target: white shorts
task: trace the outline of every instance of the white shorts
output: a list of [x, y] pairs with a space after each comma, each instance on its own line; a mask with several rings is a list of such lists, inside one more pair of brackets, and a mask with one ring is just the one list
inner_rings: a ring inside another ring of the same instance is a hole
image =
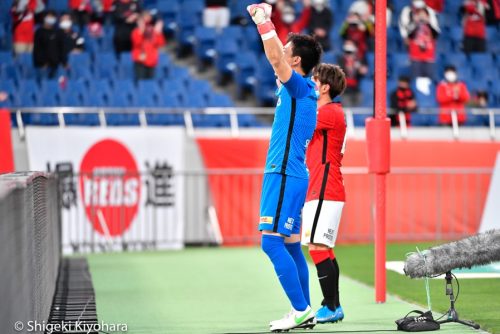
[[320, 208], [318, 208], [319, 200], [311, 200], [313, 201], [306, 202], [302, 211], [302, 228], [301, 243], [304, 245], [309, 245], [310, 243], [327, 245], [329, 247], [334, 247], [336, 240], [344, 202], [323, 200]]

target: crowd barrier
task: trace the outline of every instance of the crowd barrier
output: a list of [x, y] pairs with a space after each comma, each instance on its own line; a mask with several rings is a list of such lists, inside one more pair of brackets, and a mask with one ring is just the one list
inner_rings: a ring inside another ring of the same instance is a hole
[[[64, 198], [76, 197], [74, 206], [63, 206], [63, 247], [73, 252], [83, 252], [160, 249], [171, 244], [183, 243], [206, 244], [220, 244], [229, 246], [248, 245], [257, 245], [261, 239], [258, 230], [262, 169], [243, 169], [209, 169], [201, 171], [175, 172], [165, 179], [172, 185], [181, 182], [185, 188], [183, 206], [158, 206], [145, 203], [131, 218], [128, 206], [103, 207], [98, 194], [91, 200], [78, 197], [86, 194], [60, 194]], [[492, 168], [394, 168], [388, 176], [387, 185], [387, 241], [452, 240], [478, 232], [492, 172]], [[373, 179], [364, 168], [344, 168], [344, 175], [347, 197], [338, 238], [339, 243], [361, 243], [373, 241]], [[144, 187], [152, 176], [145, 173], [136, 176]], [[109, 185], [117, 178], [113, 175], [98, 175], [100, 182], [107, 176]], [[77, 185], [82, 176], [76, 174], [73, 180], [62, 180], [63, 184], [73, 182]], [[125, 198], [127, 193], [113, 195], [119, 198]], [[179, 222], [179, 217], [184, 217], [184, 222]]]
[[0, 327], [3, 333], [18, 333], [21, 327], [15, 327], [17, 322], [21, 322], [24, 327], [24, 332], [43, 333], [41, 326], [30, 331], [30, 327], [47, 321], [49, 316], [55, 289], [61, 254], [61, 238], [59, 196], [56, 179], [49, 174], [37, 173], [11, 173], [0, 175], [0, 244], [2, 248], [0, 255], [0, 267], [2, 272], [0, 276], [0, 295], [2, 299], [0, 313]]

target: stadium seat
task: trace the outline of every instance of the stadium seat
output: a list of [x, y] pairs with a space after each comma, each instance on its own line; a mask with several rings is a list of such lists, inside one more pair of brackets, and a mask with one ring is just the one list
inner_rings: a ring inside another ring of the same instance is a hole
[[190, 78], [190, 76], [189, 72], [187, 68], [174, 65], [175, 66], [170, 67], [169, 74], [169, 79], [174, 79], [178, 82], [182, 82], [184, 86], [185, 85], [186, 85]]
[[254, 95], [256, 96], [257, 100], [261, 106], [274, 104], [276, 100], [275, 89], [276, 91], [276, 83], [273, 68], [265, 58], [265, 55], [262, 55], [258, 63], [259, 65], [256, 69], [256, 81], [258, 84], [254, 85]]
[[180, 125], [184, 125], [184, 120], [183, 115], [178, 114], [158, 113], [147, 113], [146, 118], [148, 125]]
[[136, 99], [134, 99], [133, 104], [134, 107], [149, 108], [154, 108], [158, 106], [158, 102], [157, 104], [158, 99], [154, 93], [150, 93], [148, 94], [138, 94]]
[[238, 123], [240, 127], [266, 127], [271, 125], [264, 122], [259, 120], [255, 115], [251, 114], [238, 114]]
[[83, 99], [83, 93], [80, 92], [75, 90], [68, 90], [61, 93], [60, 92], [61, 101], [60, 99], [60, 104], [61, 106], [74, 107], [80, 107], [85, 106], [87, 101]]
[[118, 78], [121, 79], [133, 79], [134, 77], [134, 67], [131, 53], [129, 52], [122, 52], [119, 59], [118, 64]]
[[197, 108], [195, 109], [201, 108], [205, 108], [207, 105], [207, 101], [205, 97], [204, 97], [200, 94], [195, 94], [193, 95], [189, 95], [189, 97], [185, 99], [184, 100], [182, 104], [183, 107], [192, 108]]
[[252, 50], [259, 53], [263, 52], [263, 48], [261, 39], [255, 26], [249, 25], [245, 27], [243, 27], [243, 33], [245, 37], [244, 41], [245, 47], [248, 50]]
[[108, 96], [108, 106], [113, 107], [120, 107], [124, 108], [129, 107], [132, 105], [132, 99], [128, 93], [124, 91], [118, 90], [114, 90], [113, 93]]
[[49, 0], [48, 3], [48, 9], [53, 10], [59, 13], [69, 12], [69, 1], [65, 0]]
[[240, 50], [243, 46], [244, 36], [243, 28], [241, 26], [237, 25], [233, 25], [225, 28], [222, 31], [218, 37], [218, 39], [225, 40], [229, 40], [236, 41], [236, 42], [240, 48]]
[[157, 7], [164, 22], [164, 30], [169, 34], [173, 34], [177, 30], [178, 24], [178, 19], [180, 7], [179, 0], [158, 0]]
[[179, 16], [178, 22], [179, 28], [177, 33], [176, 38], [180, 46], [185, 48], [189, 48], [194, 45], [195, 39], [194, 32], [196, 27], [200, 25], [200, 19], [196, 13], [180, 11]]
[[211, 107], [234, 107], [234, 104], [229, 96], [225, 94], [213, 93], [209, 95], [208, 102], [208, 106]]
[[140, 125], [138, 113], [107, 113], [105, 117], [106, 117], [106, 124], [109, 126], [138, 126]]
[[12, 52], [8, 51], [0, 51], [0, 64], [4, 65], [5, 64], [12, 64], [14, 61], [12, 56]]
[[107, 52], [109, 53], [100, 53], [96, 58], [94, 64], [94, 72], [98, 79], [114, 79], [117, 75], [117, 61], [114, 53]]
[[363, 127], [365, 126], [365, 122], [367, 118], [371, 117], [371, 115], [369, 114], [354, 114], [353, 116], [354, 126], [359, 127]]
[[257, 58], [254, 52], [250, 51], [244, 51], [239, 54], [235, 61], [237, 69], [235, 75], [235, 80], [238, 86], [240, 97], [244, 89], [251, 89], [255, 85], [256, 81], [255, 77], [255, 73], [257, 65]]
[[50, 79], [48, 80], [43, 80], [42, 79], [40, 89], [41, 87], [41, 92], [42, 94], [55, 93], [59, 91], [60, 89], [60, 84], [58, 80], [54, 79]]
[[15, 81], [11, 79], [5, 79], [0, 81], [0, 91], [3, 91], [11, 95], [15, 94], [17, 91], [16, 84], [15, 86]]
[[215, 42], [217, 38], [217, 34], [215, 28], [210, 28], [199, 26], [201, 27], [196, 27], [194, 35], [196, 40], [194, 48], [197, 58], [202, 61], [211, 61], [215, 56]]
[[486, 115], [478, 115], [468, 112], [466, 117], [466, 121], [464, 124], [464, 126], [483, 126], [487, 125], [488, 121], [488, 116]]
[[37, 102], [39, 106], [46, 107], [56, 107], [60, 105], [61, 105], [61, 99], [58, 92], [53, 91], [45, 91], [43, 92], [37, 96]]
[[135, 95], [135, 91], [136, 89], [132, 80], [126, 79], [122, 79], [120, 80], [115, 80], [113, 86], [113, 90], [114, 94], [119, 94], [123, 93], [131, 95]]
[[39, 87], [35, 79], [21, 79], [19, 82], [19, 90], [22, 92], [29, 92], [33, 93], [38, 92], [40, 88]]
[[205, 99], [207, 99], [211, 91], [211, 87], [208, 81], [204, 80], [192, 79], [188, 82], [188, 86], [187, 88], [188, 92], [188, 96], [191, 97], [194, 95], [199, 95], [203, 97]]
[[107, 97], [106, 93], [101, 91], [96, 91], [91, 90], [88, 95], [87, 100], [87, 106], [92, 107], [103, 107], [107, 106], [107, 100], [106, 102]]
[[[15, 64], [0, 64], [0, 80], [13, 80], [17, 82], [21, 77], [22, 77], [20, 68]], [[35, 75], [30, 76], [33, 78], [34, 76]]]
[[217, 53], [216, 63], [216, 67], [220, 75], [221, 74], [233, 74], [236, 69], [235, 59], [237, 54], [239, 50], [237, 43], [233, 40], [218, 39], [216, 42], [215, 49]]
[[17, 107], [34, 107], [37, 105], [36, 102], [36, 98], [35, 91], [27, 90], [20, 90], [18, 94], [16, 94], [15, 99], [15, 103]]
[[69, 126], [96, 126], [100, 125], [100, 121], [97, 113], [71, 113], [69, 114], [64, 114], [64, 116], [65, 124]]

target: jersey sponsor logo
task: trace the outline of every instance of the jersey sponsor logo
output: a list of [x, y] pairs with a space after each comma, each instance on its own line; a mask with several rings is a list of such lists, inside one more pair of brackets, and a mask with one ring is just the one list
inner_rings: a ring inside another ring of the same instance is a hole
[[289, 217], [287, 220], [287, 222], [285, 224], [285, 228], [289, 230], [292, 230], [293, 228], [294, 218]]
[[274, 218], [269, 216], [262, 216], [264, 217], [260, 217], [260, 223], [267, 224], [272, 224]]

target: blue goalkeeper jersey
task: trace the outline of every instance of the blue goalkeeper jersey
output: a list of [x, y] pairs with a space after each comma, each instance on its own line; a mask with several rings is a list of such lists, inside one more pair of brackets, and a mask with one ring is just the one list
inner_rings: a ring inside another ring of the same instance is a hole
[[307, 146], [313, 134], [316, 125], [317, 103], [317, 99], [315, 91], [315, 85], [310, 79], [300, 76], [297, 72], [293, 71], [291, 78], [277, 89], [276, 94], [278, 98], [266, 162], [265, 173], [278, 173], [292, 176], [300, 178], [308, 179], [309, 175], [305, 161], [305, 154]]

